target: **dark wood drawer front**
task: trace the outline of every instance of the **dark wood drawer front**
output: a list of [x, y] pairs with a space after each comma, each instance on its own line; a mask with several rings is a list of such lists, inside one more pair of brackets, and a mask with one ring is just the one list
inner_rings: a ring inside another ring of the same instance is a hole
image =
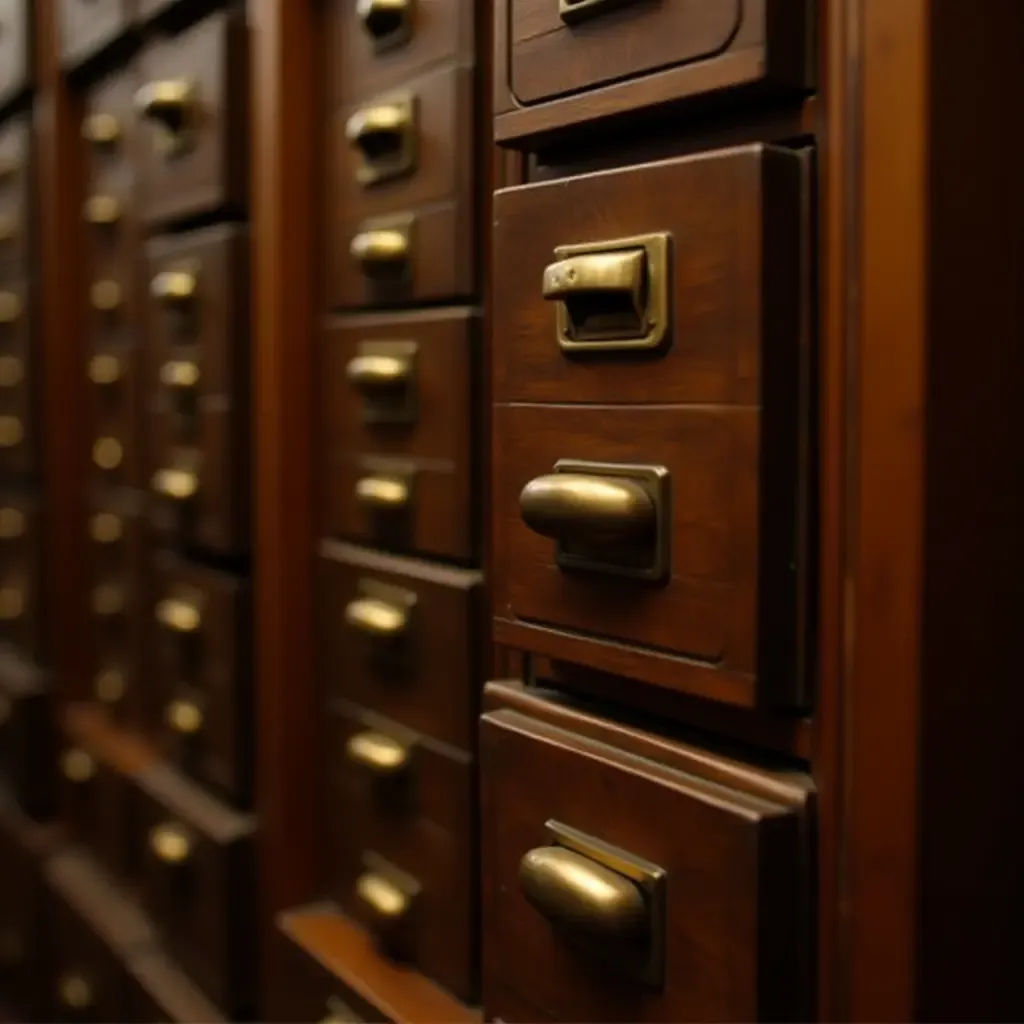
[[254, 981], [253, 946], [255, 930], [253, 820], [217, 803], [167, 768], [157, 768], [140, 779], [144, 803], [142, 840], [145, 845], [144, 901], [170, 955], [213, 1003], [229, 1014], [251, 1013]]
[[93, 57], [127, 32], [133, 23], [135, 0], [60, 0], [59, 9], [62, 62], [65, 66], [72, 67]]
[[[703, 407], [519, 407], [496, 409], [494, 567], [495, 614], [501, 622], [536, 624], [537, 652], [688, 693], [743, 706], [786, 705], [800, 698], [796, 667], [797, 609], [795, 437], [784, 450], [793, 465], [773, 472], [778, 440], [767, 433], [756, 408]], [[551, 628], [574, 631], [575, 637], [554, 633]]]
[[53, 773], [54, 742], [49, 691], [45, 681], [35, 669], [26, 666], [9, 653], [5, 652], [0, 655], [0, 776], [22, 811], [34, 818], [48, 817], [53, 811]]
[[[794, 151], [751, 145], [498, 192], [495, 201], [495, 251], [494, 344], [496, 400], [503, 402], [688, 403], [788, 407], [799, 387], [802, 298], [801, 271], [809, 234], [805, 222], [802, 159]], [[588, 276], [600, 263], [617, 259], [624, 277], [620, 286], [635, 282], [642, 297], [635, 303], [623, 290], [587, 290]]]
[[[386, 955], [408, 962], [466, 1002], [475, 1000], [475, 896], [471, 855], [474, 768], [467, 755], [456, 760], [430, 742], [390, 722], [351, 710], [333, 720], [327, 749], [332, 753], [329, 821], [333, 837], [335, 896], [346, 912], [374, 933]], [[414, 885], [407, 890], [400, 889], [407, 909], [397, 919], [383, 923], [373, 903], [373, 883], [396, 884], [383, 865], [392, 865]]]
[[33, 178], [30, 125], [25, 118], [19, 116], [10, 119], [0, 130], [0, 279], [5, 283], [28, 276], [31, 250], [32, 210], [33, 210], [31, 185]]
[[156, 665], [164, 746], [182, 769], [235, 802], [245, 803], [249, 798], [252, 724], [248, 646], [250, 640], [248, 591], [244, 580], [223, 572], [192, 565], [164, 556], [158, 562], [154, 615]]
[[[321, 402], [325, 436], [323, 451], [325, 531], [400, 550], [418, 550], [464, 560], [472, 557], [476, 549], [473, 509], [472, 425], [475, 421], [470, 385], [476, 353], [477, 321], [468, 310], [418, 313], [352, 318], [333, 322], [324, 340]], [[375, 476], [374, 466], [395, 467], [409, 484], [405, 507], [377, 509], [358, 494], [359, 480]], [[389, 382], [388, 375], [398, 373], [397, 383]]]
[[213, 13], [185, 31], [157, 42], [143, 53], [141, 68], [142, 85], [136, 96], [136, 107], [142, 122], [141, 175], [141, 215], [149, 222], [164, 221], [225, 208], [243, 208], [246, 201], [248, 166], [248, 107], [247, 30], [243, 11]]
[[5, 104], [29, 85], [29, 77], [32, 64], [32, 38], [30, 29], [32, 6], [31, 0], [0, 0], [0, 87], [0, 104]]
[[[754, 793], [724, 785], [712, 755], [696, 750], [679, 767], [670, 743], [654, 738], [619, 750], [605, 742], [621, 727], [611, 725], [578, 735], [511, 710], [485, 714], [481, 729], [484, 932], [484, 1001], [491, 1015], [510, 1006], [536, 1006], [543, 1018], [561, 1021], [802, 1020], [810, 1007], [801, 974], [807, 925], [804, 916], [808, 891], [801, 807], [768, 781]], [[740, 771], [738, 784], [753, 774]]]
[[29, 287], [21, 281], [4, 284], [0, 281], [0, 470], [22, 474], [32, 472], [36, 460], [36, 437], [34, 420], [31, 297]]
[[801, 0], [620, 0], [509, 0], [512, 92], [521, 104], [529, 104], [682, 65], [691, 65], [691, 73], [676, 86], [680, 95], [694, 95], [742, 85], [806, 86], [807, 82], [806, 24], [809, 6]]
[[152, 357], [147, 401], [153, 448], [151, 485], [158, 528], [176, 534], [181, 541], [221, 553], [241, 553], [248, 545], [248, 413], [249, 409], [247, 233], [237, 227], [215, 227], [191, 234], [153, 240], [148, 245], [149, 290], [147, 330]]
[[333, 695], [379, 712], [411, 729], [468, 751], [472, 746], [471, 738], [478, 700], [479, 639], [476, 632], [481, 574], [384, 556], [345, 544], [326, 542], [322, 546], [320, 640], [328, 690]]
[[30, 663], [41, 653], [42, 613], [40, 602], [41, 568], [41, 542], [37, 507], [33, 498], [23, 495], [8, 495], [0, 500], [0, 641], [6, 642], [17, 655]]
[[454, 0], [409, 0], [398, 4], [373, 0], [331, 0], [328, 4], [328, 60], [332, 100], [338, 104], [368, 96], [401, 83], [424, 69], [454, 59], [462, 63], [472, 62], [474, 55], [475, 5]]

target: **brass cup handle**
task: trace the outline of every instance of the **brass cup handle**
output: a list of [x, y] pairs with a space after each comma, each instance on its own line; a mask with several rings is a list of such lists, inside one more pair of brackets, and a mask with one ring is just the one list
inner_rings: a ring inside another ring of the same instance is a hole
[[398, 477], [376, 475], [358, 479], [355, 489], [355, 496], [358, 502], [365, 507], [382, 511], [397, 511], [408, 505], [410, 494], [408, 482]]
[[383, 876], [372, 872], [366, 872], [357, 879], [355, 888], [357, 896], [374, 914], [381, 921], [394, 922], [404, 917], [410, 906], [409, 896], [399, 887]]
[[105, 544], [118, 542], [123, 534], [123, 524], [121, 518], [115, 514], [106, 512], [97, 513], [91, 517], [89, 527], [90, 537], [95, 542]]
[[87, 223], [97, 226], [109, 226], [115, 224], [121, 217], [121, 205], [118, 199], [114, 196], [102, 194], [96, 194], [89, 197], [84, 204], [83, 214]]
[[179, 599], [168, 598], [159, 601], [156, 606], [155, 615], [157, 622], [166, 629], [176, 633], [189, 634], [199, 631], [202, 622], [201, 611], [195, 604]]
[[150, 849], [157, 858], [165, 864], [173, 866], [183, 865], [192, 857], [193, 845], [190, 835], [183, 827], [173, 824], [162, 824], [153, 828], [149, 835]]
[[90, 781], [96, 775], [96, 762], [90, 754], [78, 748], [71, 748], [62, 754], [60, 766], [63, 776], [71, 782], [82, 783]]
[[412, 4], [411, 0], [358, 0], [356, 10], [358, 16], [368, 34], [378, 41], [395, 35], [409, 28]]
[[520, 514], [527, 526], [536, 533], [562, 541], [578, 538], [592, 543], [611, 544], [641, 540], [650, 536], [656, 527], [657, 511], [654, 501], [644, 487], [629, 478], [567, 473], [556, 473], [532, 479], [520, 493]]
[[557, 846], [549, 846], [530, 850], [521, 859], [518, 872], [520, 886], [527, 900], [550, 921], [596, 939], [624, 941], [638, 938], [648, 931], [650, 918], [646, 901], [640, 889], [626, 878], [573, 851]]
[[404, 136], [413, 129], [413, 118], [411, 104], [402, 101], [394, 103], [382, 103], [360, 109], [351, 115], [346, 123], [346, 137], [348, 141], [366, 151], [372, 148], [372, 138], [384, 135]]
[[9, 540], [19, 538], [24, 534], [25, 526], [25, 514], [19, 509], [11, 507], [0, 508], [0, 539]]
[[84, 121], [82, 127], [82, 135], [85, 140], [95, 146], [112, 146], [119, 140], [121, 133], [120, 121], [114, 115], [104, 112], [98, 112], [88, 116]]
[[176, 79], [150, 82], [139, 88], [134, 97], [135, 108], [142, 117], [158, 121], [173, 131], [179, 131], [196, 99], [195, 85], [187, 79]]
[[194, 387], [198, 384], [200, 377], [200, 369], [197, 363], [184, 360], [173, 360], [164, 363], [160, 368], [159, 375], [161, 383], [168, 387], [185, 389]]
[[196, 473], [185, 470], [164, 468], [157, 471], [151, 481], [153, 490], [165, 497], [183, 501], [193, 497], [199, 489], [199, 479]]
[[24, 366], [20, 358], [10, 355], [0, 356], [0, 386], [5, 388], [14, 387], [21, 383], [24, 378]]
[[150, 284], [150, 295], [159, 301], [169, 304], [184, 303], [190, 301], [195, 297], [198, 286], [197, 275], [189, 271], [179, 270], [168, 270], [156, 274]]
[[391, 265], [404, 262], [408, 259], [410, 250], [410, 239], [408, 230], [390, 229], [373, 229], [360, 232], [351, 240], [350, 253], [355, 260], [366, 268]]
[[197, 704], [191, 701], [179, 699], [172, 701], [166, 710], [165, 715], [167, 723], [174, 732], [184, 736], [191, 736], [196, 734], [202, 729], [204, 718], [202, 711]]
[[20, 297], [17, 293], [9, 291], [0, 291], [0, 324], [14, 324], [19, 318], [22, 311], [22, 305]]
[[76, 972], [70, 972], [59, 976], [57, 988], [57, 992], [60, 1003], [68, 1010], [80, 1012], [90, 1009], [94, 1003], [94, 997], [91, 985], [85, 976]]
[[391, 777], [401, 773], [408, 767], [410, 756], [409, 748], [388, 735], [373, 731], [367, 731], [350, 736], [346, 744], [346, 756], [350, 761], [363, 767], [380, 777]]
[[355, 357], [348, 364], [346, 370], [347, 378], [354, 388], [365, 394], [391, 390], [405, 386], [409, 381], [411, 374], [411, 363], [409, 359], [395, 356], [379, 354], [368, 354]]
[[644, 315], [645, 301], [646, 254], [641, 248], [621, 251], [598, 252], [570, 257], [551, 264], [544, 270], [542, 286], [543, 297], [549, 301], [562, 301], [578, 297], [612, 294], [626, 299], [638, 320]]
[[90, 302], [93, 308], [100, 312], [109, 313], [121, 307], [123, 297], [121, 285], [116, 280], [102, 279], [94, 282], [90, 287]]
[[345, 609], [345, 621], [352, 628], [368, 636], [383, 639], [395, 639], [404, 633], [408, 625], [408, 613], [406, 609], [398, 605], [387, 602], [377, 598], [363, 597], [350, 602]]
[[636, 0], [559, 0], [559, 13], [561, 20], [567, 24], [572, 24], [623, 6]]
[[108, 354], [99, 354], [92, 357], [89, 362], [87, 371], [89, 379], [92, 383], [102, 386], [108, 386], [117, 382], [122, 377], [122, 367], [120, 359], [116, 356]]

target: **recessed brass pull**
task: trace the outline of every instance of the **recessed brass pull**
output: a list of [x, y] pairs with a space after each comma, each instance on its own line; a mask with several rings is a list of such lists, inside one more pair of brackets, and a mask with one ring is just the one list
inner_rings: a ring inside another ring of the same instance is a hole
[[355, 495], [358, 502], [368, 508], [384, 511], [395, 511], [403, 508], [409, 503], [410, 493], [408, 482], [402, 478], [379, 475], [361, 478], [356, 484]]
[[120, 123], [114, 115], [108, 113], [100, 112], [88, 116], [83, 122], [82, 134], [86, 141], [95, 146], [112, 146], [119, 140], [121, 132]]
[[88, 223], [98, 226], [108, 226], [117, 222], [121, 215], [121, 208], [119, 200], [113, 196], [101, 194], [89, 196], [84, 206], [84, 218]]
[[95, 542], [104, 544], [117, 542], [121, 537], [124, 530], [121, 518], [114, 513], [102, 512], [92, 516], [90, 520], [90, 536]]
[[388, 100], [358, 110], [350, 116], [346, 124], [346, 137], [361, 153], [361, 163], [357, 170], [357, 181], [364, 186], [398, 177], [415, 169], [416, 163], [415, 99], [411, 93], [402, 93]]
[[165, 362], [160, 369], [160, 380], [165, 386], [179, 388], [188, 388], [195, 387], [200, 377], [200, 368], [196, 362], [178, 360]]
[[0, 324], [13, 324], [19, 319], [22, 309], [22, 305], [21, 300], [18, 294], [10, 291], [0, 291]]
[[363, 597], [352, 601], [345, 607], [345, 620], [348, 625], [364, 634], [381, 639], [395, 639], [405, 631], [408, 624], [408, 613], [406, 608], [377, 598]]
[[412, 29], [412, 0], [358, 0], [356, 10], [366, 32], [371, 36], [378, 51], [400, 45], [410, 37]]
[[25, 515], [20, 509], [5, 507], [0, 510], [0, 539], [8, 540], [17, 538], [23, 535], [25, 526]]
[[14, 387], [22, 382], [24, 375], [24, 369], [22, 361], [17, 357], [9, 355], [0, 356], [0, 386], [5, 388]]
[[122, 290], [119, 282], [112, 280], [101, 280], [93, 283], [90, 289], [90, 302], [94, 309], [101, 312], [112, 312], [120, 306], [122, 301]]
[[65, 751], [61, 758], [61, 771], [65, 778], [72, 782], [81, 783], [89, 781], [96, 775], [96, 763], [92, 756], [80, 748], [72, 748]]
[[397, 740], [383, 733], [371, 731], [351, 735], [346, 744], [346, 755], [349, 760], [362, 766], [379, 776], [394, 776], [404, 771], [409, 763], [410, 753], [408, 747]]
[[561, 246], [555, 249], [556, 262], [545, 268], [542, 284], [543, 298], [556, 303], [556, 335], [559, 346], [565, 352], [614, 352], [624, 350], [659, 348], [668, 342], [669, 256], [669, 238], [667, 234], [654, 234], [579, 245]]
[[102, 470], [110, 471], [119, 467], [123, 460], [123, 446], [116, 438], [104, 437], [98, 439], [94, 444], [92, 453], [95, 465]]
[[350, 247], [350, 254], [363, 268], [366, 273], [403, 264], [408, 260], [410, 252], [410, 230], [408, 226], [396, 226], [387, 228], [372, 228], [359, 232], [352, 240]]
[[157, 130], [155, 142], [159, 152], [169, 155], [179, 152], [189, 144], [197, 100], [195, 84], [185, 79], [148, 82], [135, 93], [135, 107], [142, 117], [155, 123]]
[[356, 895], [373, 913], [377, 918], [386, 921], [397, 921], [407, 913], [410, 903], [409, 897], [403, 890], [386, 878], [378, 874], [368, 872], [359, 876], [356, 883]]
[[122, 372], [121, 360], [117, 357], [109, 354], [99, 354], [91, 357], [88, 366], [88, 376], [90, 381], [95, 384], [105, 386], [114, 384], [121, 378]]
[[193, 847], [190, 835], [183, 827], [173, 824], [161, 824], [152, 829], [149, 836], [150, 847], [155, 856], [165, 864], [175, 866], [181, 865], [187, 862], [192, 855]]
[[151, 481], [153, 489], [166, 497], [178, 500], [185, 500], [191, 498], [197, 493], [199, 486], [199, 480], [197, 474], [186, 470], [174, 469], [161, 469], [156, 472]]
[[559, 0], [559, 14], [562, 21], [568, 24], [572, 24], [590, 17], [596, 16], [626, 5], [637, 0]]
[[9, 622], [17, 621], [22, 616], [24, 609], [24, 599], [21, 589], [6, 587], [0, 590], [0, 621]]
[[604, 939], [621, 941], [633, 939], [643, 935], [648, 926], [648, 913], [643, 894], [638, 887], [626, 878], [573, 851], [557, 846], [548, 846], [532, 850], [525, 854], [519, 865], [519, 881], [525, 896], [545, 917], [558, 924]]
[[116, 669], [105, 669], [98, 674], [94, 682], [94, 692], [97, 700], [101, 703], [108, 705], [115, 705], [123, 699], [126, 689], [126, 681], [123, 673]]
[[193, 735], [199, 732], [203, 724], [203, 715], [201, 709], [193, 702], [185, 700], [174, 700], [166, 710], [166, 720], [171, 729], [182, 735]]
[[355, 357], [347, 365], [346, 376], [355, 388], [365, 394], [402, 387], [408, 382], [411, 371], [411, 362], [406, 358], [385, 355], [367, 354]]
[[21, 442], [24, 435], [23, 425], [18, 417], [8, 416], [0, 416], [0, 448], [16, 448]]
[[121, 588], [111, 585], [100, 585], [93, 590], [91, 602], [94, 615], [107, 618], [119, 615], [124, 610], [124, 596]]
[[201, 625], [201, 611], [195, 604], [183, 600], [169, 598], [158, 601], [155, 612], [157, 621], [166, 628], [172, 631], [180, 633], [192, 633], [198, 631]]
[[523, 520], [534, 532], [557, 539], [581, 537], [591, 543], [610, 544], [634, 541], [650, 536], [655, 526], [657, 509], [643, 485], [627, 478], [567, 473], [556, 473], [532, 479], [523, 489], [520, 496], [520, 509]]
[[81, 1012], [88, 1010], [93, 1006], [94, 996], [90, 983], [83, 975], [76, 973], [67, 973], [60, 976], [58, 983], [58, 997], [61, 1004], [70, 1011]]
[[198, 284], [196, 275], [188, 271], [174, 270], [159, 272], [151, 281], [150, 290], [151, 294], [155, 299], [169, 304], [176, 303], [182, 303], [192, 300], [195, 296]]

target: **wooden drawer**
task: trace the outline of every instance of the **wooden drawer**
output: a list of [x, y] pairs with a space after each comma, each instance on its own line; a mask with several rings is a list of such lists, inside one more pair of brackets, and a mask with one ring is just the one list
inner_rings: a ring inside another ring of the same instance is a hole
[[375, 0], [332, 0], [328, 3], [327, 58], [333, 103], [340, 104], [371, 95], [394, 86], [425, 69], [452, 60], [465, 64], [473, 61], [476, 26], [475, 5], [457, 0], [402, 0], [398, 3]]
[[59, 21], [62, 62], [65, 67], [74, 67], [97, 55], [129, 31], [133, 24], [135, 0], [59, 0]]
[[20, 94], [30, 83], [29, 77], [32, 64], [32, 45], [31, 18], [33, 4], [28, 0], [0, 0], [0, 105], [6, 104]]
[[30, 289], [23, 281], [0, 286], [0, 470], [17, 474], [31, 473], [35, 467], [37, 438], [34, 420], [31, 303]]
[[[453, 310], [348, 318], [331, 323], [324, 341], [321, 401], [324, 429], [323, 466], [324, 532], [365, 540], [378, 546], [420, 551], [462, 560], [471, 560], [479, 547], [474, 510], [473, 424], [477, 421], [471, 393], [477, 356], [478, 321], [469, 310]], [[406, 503], [387, 510], [368, 503], [372, 493], [359, 497], [359, 481], [377, 475], [397, 472], [407, 487]], [[396, 365], [402, 375], [397, 387], [386, 380]]]
[[52, 814], [54, 793], [53, 780], [54, 741], [50, 692], [45, 680], [38, 670], [21, 662], [9, 652], [0, 652], [0, 777], [22, 811], [32, 818], [41, 819]]
[[499, 692], [481, 723], [484, 1000], [488, 1018], [517, 1019], [523, 1003], [538, 1009], [538, 1018], [565, 1021], [805, 1020], [813, 1008], [806, 970], [813, 876], [809, 869], [808, 778], [794, 773], [766, 773], [694, 748], [516, 693], [506, 698]]
[[174, 237], [154, 239], [148, 245], [150, 288], [147, 328], [151, 358], [148, 405], [153, 447], [151, 486], [154, 492], [156, 521], [161, 530], [178, 534], [181, 541], [224, 554], [244, 552], [248, 543], [249, 482], [248, 421], [249, 416], [247, 236], [244, 229], [223, 226]]
[[478, 676], [482, 639], [478, 634], [481, 573], [388, 556], [342, 543], [326, 541], [321, 545], [321, 646], [326, 685], [333, 695], [378, 712], [409, 728], [465, 750], [471, 749], [478, 697]]
[[140, 215], [148, 222], [164, 221], [216, 210], [244, 208], [248, 184], [248, 44], [244, 11], [216, 12], [178, 35], [156, 42], [144, 52], [142, 60], [142, 84], [134, 99], [142, 124]]
[[518, 103], [530, 104], [643, 76], [670, 75], [671, 96], [692, 96], [735, 87], [805, 88], [810, 84], [809, 31], [810, 5], [802, 0], [667, 0], [508, 0], [509, 70], [511, 90]]
[[[5, 283], [28, 276], [31, 251], [32, 213], [32, 188], [33, 174], [30, 124], [26, 117], [16, 116], [7, 121], [0, 130], [0, 277]], [[0, 22], [0, 34], [5, 30]], [[0, 35], [0, 49], [4, 46]]]
[[253, 1013], [255, 912], [254, 820], [218, 803], [169, 768], [155, 768], [137, 780], [144, 795], [143, 840], [146, 849], [144, 887], [144, 900], [168, 951], [209, 999], [231, 1016]]
[[36, 500], [31, 496], [9, 494], [0, 501], [0, 644], [7, 644], [13, 653], [29, 662], [36, 661], [42, 650], [41, 568], [40, 564], [42, 545]]
[[250, 684], [249, 645], [251, 641], [248, 590], [244, 580], [227, 573], [184, 563], [168, 555], [158, 558], [155, 586], [154, 643], [157, 689], [160, 694], [163, 746], [182, 769], [238, 804], [249, 800], [253, 729]]
[[[344, 910], [376, 936], [384, 955], [407, 962], [467, 1003], [476, 1000], [475, 894], [471, 854], [474, 831], [474, 768], [468, 755], [452, 756], [454, 752], [382, 718], [345, 705], [332, 721], [327, 749], [332, 752], [329, 821], [332, 832], [335, 897]], [[396, 916], [382, 915], [378, 901], [382, 892], [385, 898], [395, 894], [404, 903], [404, 911]]]
[[147, 1024], [162, 1024], [168, 1020], [198, 1024], [219, 1024], [226, 1019], [195, 987], [184, 973], [162, 953], [155, 951], [133, 959], [127, 966], [127, 1008], [125, 1020]]
[[[797, 152], [757, 144], [501, 191], [495, 196], [494, 380], [497, 401], [764, 405], [767, 412], [794, 404], [801, 380], [802, 273], [809, 243], [803, 161]], [[608, 266], [620, 275], [606, 290], [594, 289], [589, 275]]]

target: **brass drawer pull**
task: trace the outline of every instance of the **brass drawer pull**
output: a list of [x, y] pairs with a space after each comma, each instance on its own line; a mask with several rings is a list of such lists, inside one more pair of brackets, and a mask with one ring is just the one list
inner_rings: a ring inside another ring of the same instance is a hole
[[166, 721], [172, 730], [182, 735], [194, 735], [201, 730], [204, 721], [202, 710], [193, 702], [179, 699], [172, 702], [166, 709]]
[[418, 413], [418, 397], [416, 385], [416, 372], [418, 345], [416, 341], [365, 341], [359, 343], [358, 352], [347, 364], [346, 375], [348, 382], [363, 398], [363, 421], [369, 424], [410, 424], [416, 421]]
[[0, 356], [0, 386], [5, 388], [14, 387], [20, 384], [24, 377], [24, 367], [21, 359], [10, 355]]
[[94, 615], [105, 618], [113, 617], [121, 614], [124, 609], [124, 595], [120, 587], [109, 585], [102, 585], [95, 588], [92, 594], [91, 604]]
[[580, 245], [560, 246], [553, 251], [557, 261], [544, 270], [542, 285], [543, 298], [557, 303], [556, 337], [559, 347], [566, 352], [610, 352], [641, 349], [658, 349], [669, 342], [669, 235], [653, 234]]
[[356, 883], [356, 895], [373, 913], [377, 918], [386, 921], [396, 921], [405, 916], [410, 906], [410, 898], [400, 887], [381, 875], [369, 871], [359, 876]]
[[101, 703], [110, 706], [117, 704], [123, 699], [126, 691], [126, 681], [122, 672], [116, 669], [105, 669], [98, 674], [94, 682], [94, 693], [97, 700]]
[[105, 544], [118, 542], [123, 534], [123, 524], [121, 518], [114, 513], [101, 512], [92, 516], [90, 520], [90, 536], [95, 542]]
[[169, 498], [177, 500], [186, 500], [194, 496], [199, 488], [199, 480], [197, 474], [186, 470], [172, 469], [165, 468], [157, 471], [151, 481], [153, 490]]
[[195, 297], [198, 285], [197, 275], [193, 272], [182, 270], [163, 271], [155, 275], [150, 284], [150, 292], [153, 298], [168, 304], [174, 304], [188, 302]]
[[16, 622], [23, 616], [25, 600], [22, 591], [16, 588], [5, 587], [0, 590], [0, 621], [7, 622]]
[[350, 253], [367, 274], [400, 267], [407, 263], [411, 250], [411, 223], [384, 227], [369, 227], [359, 232], [352, 240], [350, 247]]
[[91, 357], [88, 366], [88, 377], [92, 383], [102, 386], [108, 386], [117, 382], [122, 377], [122, 366], [119, 357], [107, 354], [100, 354]]
[[356, 10], [365, 30], [372, 37], [377, 52], [402, 44], [410, 38], [412, 31], [412, 0], [358, 0]]
[[364, 395], [404, 387], [410, 380], [412, 368], [411, 360], [405, 357], [380, 354], [365, 354], [353, 358], [347, 365], [346, 375], [351, 384]]
[[0, 510], [0, 539], [8, 540], [17, 539], [23, 535], [25, 528], [25, 515], [20, 509], [5, 507]]
[[15, 448], [22, 442], [24, 435], [24, 430], [20, 419], [12, 416], [0, 416], [0, 448]]
[[92, 756], [85, 751], [78, 748], [71, 748], [62, 755], [60, 767], [63, 775], [67, 780], [78, 784], [90, 781], [96, 775], [96, 763]]
[[121, 133], [120, 123], [114, 115], [103, 112], [99, 112], [90, 115], [83, 121], [82, 134], [86, 141], [97, 147], [111, 147], [119, 141]]
[[374, 597], [361, 597], [349, 603], [345, 609], [345, 621], [350, 627], [369, 636], [384, 639], [393, 639], [403, 634], [407, 628], [409, 616], [406, 608]]
[[94, 444], [92, 452], [94, 464], [99, 468], [106, 471], [110, 471], [119, 467], [123, 460], [123, 446], [116, 438], [104, 437], [98, 439]]
[[82, 975], [78, 973], [67, 973], [61, 975], [58, 981], [57, 992], [60, 1004], [70, 1011], [81, 1012], [88, 1010], [94, 1005], [94, 995], [89, 981]]
[[191, 361], [175, 360], [164, 363], [160, 368], [159, 376], [162, 384], [168, 387], [179, 388], [191, 388], [197, 386], [200, 376], [200, 369], [197, 363]]
[[97, 226], [107, 226], [115, 224], [121, 217], [121, 206], [119, 200], [113, 196], [101, 194], [89, 196], [84, 206], [84, 217], [87, 223]]
[[367, 731], [350, 736], [346, 744], [346, 755], [349, 760], [369, 770], [378, 776], [387, 777], [398, 775], [408, 767], [410, 756], [409, 748], [397, 740], [385, 734], [373, 731]]
[[355, 493], [356, 500], [365, 507], [381, 511], [396, 511], [406, 507], [410, 499], [410, 490], [408, 482], [400, 477], [376, 475], [362, 478], [356, 482]]
[[90, 289], [90, 302], [93, 308], [101, 312], [112, 312], [121, 306], [122, 300], [122, 290], [119, 282], [112, 280], [101, 280], [93, 283]]
[[135, 108], [142, 117], [153, 122], [157, 131], [155, 142], [156, 150], [167, 157], [179, 153], [190, 145], [198, 98], [195, 85], [192, 81], [184, 79], [149, 82], [135, 93]]
[[385, 101], [358, 110], [350, 116], [346, 124], [346, 138], [361, 153], [361, 162], [356, 173], [357, 181], [365, 186], [399, 177], [415, 170], [417, 159], [416, 134], [416, 102], [412, 93], [403, 93]]
[[169, 630], [180, 633], [193, 633], [199, 631], [201, 624], [201, 611], [196, 605], [183, 600], [170, 598], [161, 600], [157, 604], [155, 613], [158, 623]]
[[10, 291], [0, 291], [0, 324], [5, 324], [9, 325], [18, 321], [22, 311], [22, 303], [18, 294]]
[[164, 824], [154, 827], [151, 831], [149, 837], [150, 848], [155, 856], [165, 864], [173, 866], [183, 865], [191, 858], [193, 851], [193, 845], [190, 835], [183, 827], [172, 824]]
[[626, 5], [637, 0], [559, 0], [559, 14], [562, 21], [568, 24], [572, 24], [590, 17], [596, 16]]

